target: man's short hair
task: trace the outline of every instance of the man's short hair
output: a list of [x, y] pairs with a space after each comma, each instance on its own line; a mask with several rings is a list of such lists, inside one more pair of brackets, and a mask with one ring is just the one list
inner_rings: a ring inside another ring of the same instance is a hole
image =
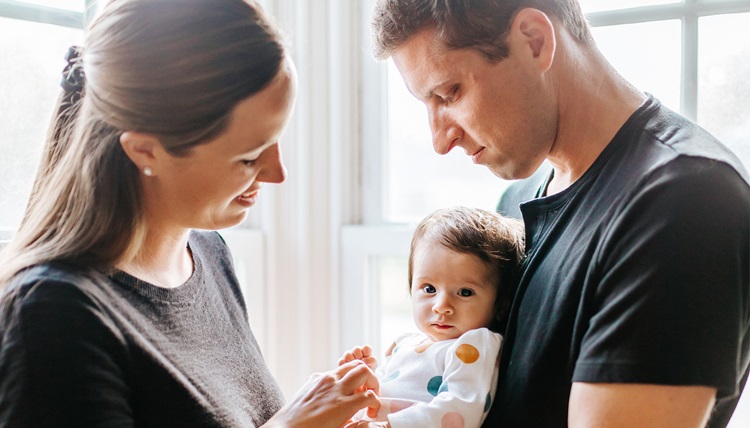
[[554, 18], [564, 26], [577, 41], [585, 45], [594, 44], [589, 26], [577, 0], [377, 0], [373, 13], [372, 24], [373, 54], [377, 59], [385, 59], [420, 30], [431, 27], [436, 29], [441, 41], [450, 49], [470, 48], [479, 51], [490, 61], [499, 61], [508, 56], [509, 50], [506, 39], [512, 20], [518, 11], [525, 8], [535, 8]]

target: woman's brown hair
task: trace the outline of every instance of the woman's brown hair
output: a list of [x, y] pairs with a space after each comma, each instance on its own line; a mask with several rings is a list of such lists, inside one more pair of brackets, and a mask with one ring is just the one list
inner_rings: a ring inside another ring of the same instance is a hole
[[250, 0], [113, 0], [106, 4], [87, 30], [84, 46], [70, 55], [62, 92], [48, 134], [43, 156], [20, 228], [0, 256], [0, 287], [21, 270], [40, 263], [55, 261], [105, 270], [137, 253], [144, 235], [139, 171], [122, 150], [119, 139], [123, 131], [136, 131], [155, 135], [166, 150], [176, 156], [188, 156], [192, 148], [217, 136], [226, 128], [232, 110], [242, 100], [262, 90], [278, 73], [286, 54], [278, 30], [256, 3]]

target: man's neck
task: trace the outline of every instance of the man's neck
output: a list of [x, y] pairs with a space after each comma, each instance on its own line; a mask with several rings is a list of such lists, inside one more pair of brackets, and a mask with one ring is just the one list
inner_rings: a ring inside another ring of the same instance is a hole
[[558, 129], [554, 144], [547, 158], [554, 168], [555, 173], [547, 188], [547, 194], [552, 195], [565, 189], [581, 177], [594, 162], [634, 111], [646, 100], [646, 95], [639, 91], [627, 82], [613, 69], [596, 48], [586, 49], [581, 48], [570, 40], [567, 49], [561, 54], [559, 95], [560, 107]]

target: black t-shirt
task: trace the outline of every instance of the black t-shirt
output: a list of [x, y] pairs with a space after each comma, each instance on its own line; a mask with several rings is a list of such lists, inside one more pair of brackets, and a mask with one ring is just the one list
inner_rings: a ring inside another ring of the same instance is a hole
[[247, 321], [245, 306], [226, 246], [217, 233], [193, 232], [189, 241], [194, 263], [194, 273], [186, 283], [174, 289], [159, 288], [121, 272], [110, 277], [94, 273], [85, 277], [80, 271], [58, 264], [40, 265], [20, 274], [4, 292], [0, 306], [0, 427], [252, 427], [264, 424], [284, 403], [281, 391], [267, 369]]
[[750, 346], [750, 191], [745, 170], [733, 154], [701, 128], [663, 107], [651, 96], [624, 125], [586, 173], [566, 190], [548, 197], [540, 196], [551, 176], [551, 167], [513, 186], [502, 197], [497, 210], [512, 216], [522, 216], [526, 227], [527, 258], [512, 309], [502, 352], [497, 397], [485, 426], [520, 427], [566, 427], [571, 382], [636, 383], [679, 385], [704, 385], [718, 388], [717, 404], [709, 426], [725, 426], [735, 407], [748, 366]]

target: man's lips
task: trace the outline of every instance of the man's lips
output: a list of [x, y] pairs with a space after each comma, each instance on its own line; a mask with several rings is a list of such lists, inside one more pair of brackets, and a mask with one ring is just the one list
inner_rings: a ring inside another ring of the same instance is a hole
[[479, 163], [482, 152], [483, 154], [484, 147], [481, 148], [471, 155], [472, 160], [475, 164]]

